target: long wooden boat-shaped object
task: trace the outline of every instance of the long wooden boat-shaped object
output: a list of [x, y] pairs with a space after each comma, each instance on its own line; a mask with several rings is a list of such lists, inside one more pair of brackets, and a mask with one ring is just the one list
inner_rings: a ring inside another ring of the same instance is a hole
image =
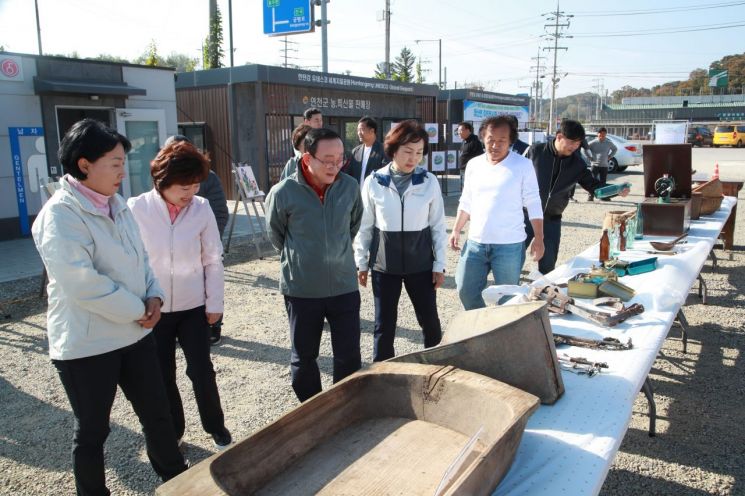
[[543, 404], [554, 404], [565, 391], [557, 358], [547, 309], [544, 302], [531, 302], [526, 304], [495, 306], [461, 312], [451, 322], [438, 346], [393, 358], [388, 361], [448, 365], [488, 376], [538, 396]]
[[276, 421], [224, 451], [201, 462], [158, 488], [156, 494], [163, 496], [262, 495], [378, 495], [389, 494], [412, 495], [490, 495], [510, 466], [529, 416], [539, 405], [535, 396], [484, 376], [447, 366], [395, 363], [378, 363], [349, 377], [305, 402]]

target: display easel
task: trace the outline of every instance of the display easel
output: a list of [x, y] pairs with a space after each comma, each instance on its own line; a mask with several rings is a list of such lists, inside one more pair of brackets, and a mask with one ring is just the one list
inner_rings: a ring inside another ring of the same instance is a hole
[[[238, 195], [238, 200], [234, 204], [227, 241], [225, 249], [225, 253], [229, 253], [229, 250], [234, 228], [239, 203], [243, 204], [250, 230], [249, 234], [256, 248], [259, 258], [263, 258], [263, 253], [261, 249], [261, 242], [265, 240], [269, 241], [264, 220], [259, 212], [259, 206], [265, 218], [266, 213], [264, 205], [265, 194], [258, 187], [252, 169], [248, 164], [242, 163], [237, 164], [233, 163], [231, 169], [235, 187]], [[252, 209], [247, 206], [250, 202]]]

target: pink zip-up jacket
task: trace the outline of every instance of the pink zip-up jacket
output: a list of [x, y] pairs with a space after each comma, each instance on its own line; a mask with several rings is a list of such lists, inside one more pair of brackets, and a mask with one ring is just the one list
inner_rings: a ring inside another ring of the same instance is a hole
[[128, 205], [137, 221], [152, 268], [166, 297], [161, 312], [188, 310], [205, 304], [208, 313], [222, 313], [224, 308], [224, 272], [222, 260], [223, 249], [215, 218], [207, 200], [195, 195], [191, 203], [182, 209], [172, 225], [165, 199], [154, 189], [139, 196], [128, 199]]

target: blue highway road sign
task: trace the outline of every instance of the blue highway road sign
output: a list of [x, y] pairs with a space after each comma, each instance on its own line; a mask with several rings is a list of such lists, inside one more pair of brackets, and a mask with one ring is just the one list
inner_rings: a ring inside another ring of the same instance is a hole
[[263, 0], [264, 33], [268, 35], [284, 35], [309, 32], [314, 30], [312, 19], [312, 0]]

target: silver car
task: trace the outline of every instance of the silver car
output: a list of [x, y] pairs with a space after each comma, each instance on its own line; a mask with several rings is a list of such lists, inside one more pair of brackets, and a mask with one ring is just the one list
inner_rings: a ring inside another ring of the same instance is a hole
[[[621, 172], [625, 170], [630, 166], [638, 166], [642, 164], [642, 146], [637, 143], [629, 141], [617, 135], [607, 134], [607, 139], [610, 139], [616, 146], [618, 150], [614, 156], [609, 161], [609, 172]], [[588, 143], [597, 137], [597, 133], [589, 132], [585, 134]], [[589, 161], [582, 150], [580, 150], [582, 158], [589, 164]]]

